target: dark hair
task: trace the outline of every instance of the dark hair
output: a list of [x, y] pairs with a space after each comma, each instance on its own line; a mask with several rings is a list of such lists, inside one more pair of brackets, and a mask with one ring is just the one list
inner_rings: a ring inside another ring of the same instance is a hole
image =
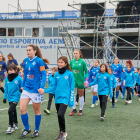
[[1, 54], [0, 55], [2, 55], [2, 61], [6, 62], [6, 60], [3, 54]]
[[58, 60], [62, 59], [67, 65], [69, 71], [72, 71], [68, 61], [68, 58], [66, 56], [62, 56], [58, 58]]
[[99, 60], [96, 60], [93, 62], [98, 61], [98, 65], [99, 64]]
[[83, 60], [83, 55], [81, 51], [82, 50], [77, 49], [74, 51], [78, 51], [80, 55], [80, 59], [81, 57]]
[[132, 68], [132, 67], [129, 63], [129, 65], [126, 66]]
[[8, 64], [7, 71], [14, 69], [12, 70], [14, 70], [18, 72], [19, 72], [19, 68], [14, 64], [10, 64], [9, 66]]
[[112, 68], [108, 68], [109, 71], [110, 69], [113, 73], [113, 69]]
[[129, 60], [125, 62], [127, 63], [132, 66], [133, 66], [132, 62], [133, 61]]
[[140, 68], [137, 68], [137, 71], [140, 71]]
[[103, 72], [101, 70], [101, 68], [104, 64], [105, 68], [105, 72], [108, 72], [108, 68], [106, 64], [104, 63], [103, 62], [100, 66], [100, 70], [99, 73]]
[[12, 57], [14, 59], [13, 55], [10, 53], [6, 56], [8, 57]]

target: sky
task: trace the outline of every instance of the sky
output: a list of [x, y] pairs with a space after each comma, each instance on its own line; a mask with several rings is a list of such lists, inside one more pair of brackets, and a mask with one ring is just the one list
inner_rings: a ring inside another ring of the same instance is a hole
[[[39, 0], [40, 5], [41, 7], [41, 11], [57, 11], [68, 10], [72, 10], [74, 9], [67, 5], [69, 4], [67, 3], [72, 4], [73, 4], [73, 0]], [[1, 4], [0, 5], [0, 13], [8, 13], [8, 11], [11, 12], [17, 12], [17, 9], [9, 5], [12, 5], [16, 7], [17, 7], [17, 0], [0, 0], [0, 3], [3, 3]], [[19, 0], [20, 5], [22, 9], [37, 9], [37, 0]], [[76, 3], [93, 3], [96, 1], [94, 0], [75, 0]], [[106, 8], [109, 9], [113, 9], [115, 8], [111, 3], [110, 5], [109, 0], [106, 0], [107, 2], [107, 4]], [[97, 0], [97, 2], [101, 2], [106, 1], [104, 0]], [[77, 8], [79, 8], [78, 5]]]

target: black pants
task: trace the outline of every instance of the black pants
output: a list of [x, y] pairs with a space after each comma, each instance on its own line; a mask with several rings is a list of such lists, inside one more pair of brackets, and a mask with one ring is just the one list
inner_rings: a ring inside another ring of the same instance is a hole
[[122, 88], [123, 87], [119, 86], [119, 90], [121, 91], [122, 94]]
[[115, 92], [114, 94], [115, 91], [113, 89], [113, 93], [112, 102], [112, 104], [116, 103], [114, 101], [115, 99], [114, 98]]
[[130, 91], [131, 93], [132, 88], [128, 87], [126, 87], [127, 91], [127, 95], [126, 100], [128, 100], [126, 101], [131, 100], [131, 96]]
[[61, 132], [66, 132], [65, 125], [65, 117], [64, 117], [67, 107], [67, 105], [65, 104], [56, 104], [56, 108], [57, 112], [59, 125], [60, 131]]
[[47, 109], [50, 111], [52, 100], [54, 96], [55, 99], [55, 94], [53, 94], [49, 93], [49, 98], [48, 105]]
[[17, 118], [17, 114], [16, 107], [18, 103], [16, 102], [9, 102], [9, 108], [8, 112], [9, 116], [9, 125], [13, 126], [13, 123], [17, 124], [18, 123]]
[[107, 103], [108, 96], [104, 95], [99, 95], [100, 104], [101, 112], [101, 117], [104, 117], [106, 107]]
[[138, 85], [138, 93], [140, 96], [140, 85]]
[[136, 93], [138, 92], [136, 86], [137, 88], [138, 84], [137, 82], [136, 85], [134, 89]]
[[[78, 104], [79, 98], [78, 89], [77, 90], [76, 101]], [[84, 89], [84, 103], [85, 101], [85, 87]]]

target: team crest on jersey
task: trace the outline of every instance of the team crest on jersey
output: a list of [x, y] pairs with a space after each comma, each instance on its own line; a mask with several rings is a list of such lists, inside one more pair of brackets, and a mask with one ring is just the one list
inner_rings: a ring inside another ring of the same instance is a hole
[[113, 80], [113, 78], [110, 79]]
[[104, 77], [104, 79], [107, 79], [107, 77]]
[[16, 79], [15, 84], [18, 84], [18, 81]]
[[65, 79], [67, 80], [69, 78], [66, 74]]
[[95, 72], [92, 73], [95, 74]]
[[31, 64], [35, 65], [37, 63], [35, 61]]
[[130, 75], [132, 75], [131, 73]]
[[81, 66], [81, 64], [78, 65]]

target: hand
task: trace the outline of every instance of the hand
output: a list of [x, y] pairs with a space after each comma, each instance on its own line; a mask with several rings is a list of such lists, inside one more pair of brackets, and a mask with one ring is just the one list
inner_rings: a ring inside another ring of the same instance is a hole
[[123, 86], [125, 86], [125, 83], [123, 83]]
[[23, 91], [22, 87], [19, 91], [20, 91], [21, 94]]
[[86, 78], [86, 81], [88, 81], [88, 78]]
[[7, 102], [6, 99], [3, 99], [3, 103], [6, 103]]
[[85, 81], [84, 84], [86, 88], [90, 86], [89, 85], [88, 81]]
[[38, 91], [40, 94], [44, 94], [44, 89], [40, 88], [39, 87]]

